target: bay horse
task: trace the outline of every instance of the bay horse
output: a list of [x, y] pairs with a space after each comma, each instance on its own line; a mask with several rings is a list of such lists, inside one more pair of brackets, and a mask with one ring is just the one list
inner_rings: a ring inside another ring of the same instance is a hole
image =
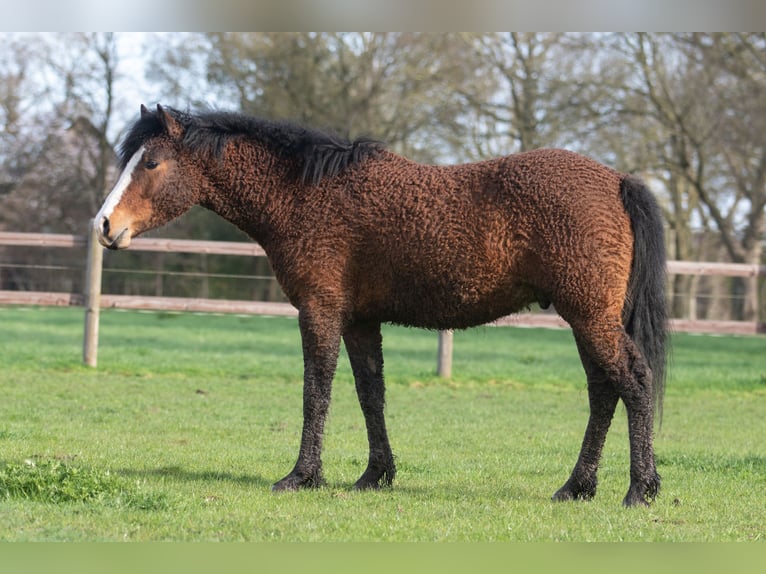
[[662, 219], [657, 203], [642, 181], [572, 152], [547, 148], [464, 165], [436, 166], [415, 163], [366, 138], [352, 140], [285, 121], [272, 121], [224, 111], [184, 112], [160, 106], [151, 111], [141, 105], [140, 118], [130, 126], [118, 149], [122, 173], [93, 222], [101, 245], [111, 249], [127, 249], [133, 237], [169, 222], [199, 204], [239, 227], [263, 247], [283, 291], [298, 311], [304, 363], [303, 426], [297, 462], [291, 472], [272, 486], [276, 492], [323, 485], [321, 454], [323, 431], [342, 338], [348, 352], [369, 442], [369, 463], [354, 487], [364, 489], [392, 485], [396, 470], [384, 420], [384, 384], [381, 326], [383, 322], [430, 329], [460, 329], [481, 325], [536, 303], [554, 306], [571, 327], [587, 379], [590, 413], [579, 456], [570, 477], [553, 496], [554, 500], [591, 499], [596, 493], [598, 460], [619, 399], [625, 403], [629, 426], [630, 484], [623, 505], [649, 505], [661, 486], [653, 451], [653, 418], [661, 412], [666, 354], [665, 256]]

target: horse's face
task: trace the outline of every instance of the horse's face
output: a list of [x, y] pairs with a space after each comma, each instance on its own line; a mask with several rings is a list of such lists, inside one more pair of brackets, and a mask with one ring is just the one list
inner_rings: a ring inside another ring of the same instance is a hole
[[[158, 117], [164, 129], [162, 134], [148, 138], [131, 157], [94, 220], [94, 224], [100, 244], [111, 249], [128, 248], [133, 237], [151, 229], [158, 227], [183, 214], [198, 201], [199, 185], [189, 185], [198, 169], [182, 152], [181, 141], [184, 129], [158, 105]], [[142, 105], [142, 115], [150, 114]]]

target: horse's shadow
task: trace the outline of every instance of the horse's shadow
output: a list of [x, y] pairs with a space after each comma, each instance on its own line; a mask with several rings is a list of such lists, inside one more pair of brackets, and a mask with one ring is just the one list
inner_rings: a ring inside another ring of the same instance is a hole
[[[261, 488], [270, 490], [275, 481], [256, 474], [234, 474], [229, 472], [197, 470], [189, 470], [175, 465], [149, 469], [124, 468], [116, 471], [122, 476], [137, 480], [151, 478], [168, 478], [172, 480], [191, 482], [200, 482], [213, 484], [223, 482], [248, 487]], [[353, 488], [353, 482], [345, 483], [341, 481], [328, 481], [318, 489], [324, 489], [365, 493], [387, 492], [394, 490], [401, 493], [415, 495], [421, 495], [429, 491], [429, 487], [425, 486], [399, 485], [392, 487], [385, 487], [378, 489], [371, 489], [357, 490]]]
[[140, 469], [125, 468], [118, 471], [121, 475], [137, 479], [161, 477], [190, 482], [226, 482], [243, 486], [260, 487], [271, 487], [273, 481], [256, 474], [235, 474], [228, 472], [190, 470], [177, 466], [166, 466], [153, 469]]

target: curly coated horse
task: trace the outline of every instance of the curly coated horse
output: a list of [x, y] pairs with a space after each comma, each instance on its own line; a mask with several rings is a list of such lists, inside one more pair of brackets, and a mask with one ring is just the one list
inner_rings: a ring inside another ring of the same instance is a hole
[[665, 254], [661, 213], [654, 198], [642, 181], [569, 151], [542, 149], [465, 165], [435, 166], [415, 163], [368, 139], [351, 140], [288, 122], [276, 122], [228, 112], [183, 112], [159, 106], [154, 111], [141, 106], [141, 116], [129, 129], [120, 147], [121, 176], [93, 222], [101, 244], [111, 249], [127, 248], [133, 237], [171, 221], [196, 204], [210, 209], [246, 232], [263, 247], [284, 293], [298, 310], [304, 360], [303, 429], [297, 462], [291, 472], [272, 487], [277, 491], [322, 485], [322, 437], [341, 340], [345, 342], [370, 443], [368, 466], [354, 486], [361, 489], [391, 485], [396, 471], [384, 417], [384, 387], [381, 324], [385, 322], [431, 329], [460, 329], [487, 323], [533, 304], [552, 305], [571, 327], [587, 377], [590, 415], [578, 459], [567, 482], [553, 495], [554, 500], [589, 499], [596, 494], [598, 460], [619, 399], [626, 405], [630, 445], [630, 482], [624, 505], [649, 504], [661, 486], [653, 451], [653, 419], [661, 412], [666, 354]]

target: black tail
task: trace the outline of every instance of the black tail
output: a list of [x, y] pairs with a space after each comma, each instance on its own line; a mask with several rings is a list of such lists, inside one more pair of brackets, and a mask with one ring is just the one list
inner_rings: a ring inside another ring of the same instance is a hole
[[631, 222], [634, 238], [633, 260], [623, 317], [625, 328], [643, 355], [653, 373], [653, 394], [657, 419], [661, 421], [665, 381], [667, 352], [668, 314], [665, 292], [666, 284], [666, 258], [661, 211], [652, 193], [640, 179], [627, 175], [621, 183], [621, 199]]

